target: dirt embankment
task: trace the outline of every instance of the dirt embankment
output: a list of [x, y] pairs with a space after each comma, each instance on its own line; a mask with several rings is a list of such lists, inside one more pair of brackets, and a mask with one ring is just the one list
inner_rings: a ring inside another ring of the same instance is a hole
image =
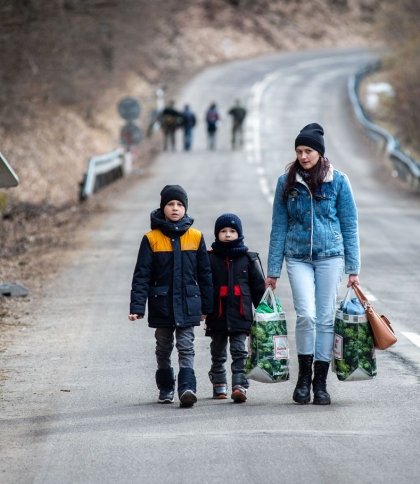
[[[156, 106], [155, 90], [164, 86], [169, 97], [185, 79], [209, 64], [278, 51], [319, 47], [358, 45], [375, 42], [375, 19], [380, 0], [316, 0], [310, 1], [256, 0], [158, 0], [151, 2], [144, 0], [58, 0], [54, 2], [43, 0], [7, 0], [0, 3], [0, 60], [2, 89], [0, 93], [0, 126], [1, 150], [20, 177], [19, 188], [0, 192], [0, 282], [20, 281], [34, 291], [42, 289], [42, 281], [60, 268], [60, 262], [75, 244], [74, 233], [91, 214], [106, 211], [107, 195], [119, 187], [112, 187], [82, 206], [78, 203], [78, 183], [82, 179], [88, 157], [114, 149], [118, 145], [119, 131], [123, 123], [117, 113], [116, 105], [123, 96], [129, 95], [138, 98], [143, 107], [140, 123], [146, 129], [148, 112]], [[19, 321], [27, 303], [0, 297], [0, 342], [2, 327]], [[136, 164], [149, 162], [159, 146], [159, 138], [142, 142]]]

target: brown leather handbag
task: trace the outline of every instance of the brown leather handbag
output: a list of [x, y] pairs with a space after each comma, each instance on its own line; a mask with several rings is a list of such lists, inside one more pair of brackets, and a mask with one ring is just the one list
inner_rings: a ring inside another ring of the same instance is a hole
[[366, 311], [366, 315], [371, 327], [375, 348], [383, 350], [388, 348], [397, 342], [396, 336], [390, 322], [386, 316], [378, 314], [374, 309], [369, 301], [360, 288], [359, 284], [353, 284], [352, 286], [355, 293]]

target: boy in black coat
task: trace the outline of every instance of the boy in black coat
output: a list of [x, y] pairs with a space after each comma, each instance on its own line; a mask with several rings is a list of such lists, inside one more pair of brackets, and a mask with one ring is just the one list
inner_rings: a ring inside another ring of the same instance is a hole
[[246, 401], [246, 392], [249, 385], [245, 372], [244, 366], [247, 355], [246, 341], [253, 319], [253, 307], [258, 305], [265, 291], [265, 283], [257, 253], [250, 252], [244, 244], [244, 240], [241, 221], [236, 214], [227, 213], [222, 215], [216, 220], [214, 232], [216, 239], [209, 254], [212, 272], [214, 305], [213, 312], [208, 314], [206, 320], [206, 335], [211, 336], [212, 340], [210, 344], [212, 363], [209, 373], [210, 380], [213, 384], [213, 398], [222, 399], [227, 398], [227, 377], [225, 367], [227, 359], [227, 345], [229, 339], [230, 345], [232, 380], [232, 390], [231, 397], [234, 402], [239, 403]]
[[194, 370], [194, 326], [198, 326], [212, 309], [212, 288], [211, 271], [206, 247], [202, 233], [191, 227], [193, 220], [186, 213], [188, 206], [188, 199], [185, 190], [178, 185], [166, 185], [161, 192], [160, 208], [151, 213], [151, 231], [143, 235], [133, 276], [129, 320], [142, 319], [146, 311], [146, 301], [148, 301], [148, 321], [149, 327], [155, 328], [157, 366], [156, 381], [159, 391], [158, 402], [163, 403], [170, 403], [174, 402], [175, 377], [171, 362], [171, 355], [174, 345], [175, 335], [179, 362], [178, 385], [178, 396], [182, 407], [191, 407], [197, 401], [196, 392], [196, 380]]

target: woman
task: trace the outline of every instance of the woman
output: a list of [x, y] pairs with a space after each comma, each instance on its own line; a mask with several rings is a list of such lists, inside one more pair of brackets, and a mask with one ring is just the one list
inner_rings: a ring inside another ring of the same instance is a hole
[[294, 401], [301, 404], [309, 403], [311, 399], [312, 366], [314, 366], [313, 389], [313, 404], [326, 405], [332, 403], [327, 390], [326, 383], [332, 352], [334, 332], [334, 318], [337, 294], [343, 273], [349, 274], [347, 286], [359, 283], [360, 257], [357, 210], [349, 181], [346, 175], [334, 169], [325, 155], [324, 130], [319, 124], [313, 123], [303, 127], [295, 141], [296, 159], [278, 180], [274, 201], [268, 260], [268, 276], [265, 284], [275, 289], [285, 259], [297, 317], [295, 333], [299, 367], [298, 379], [293, 396]]

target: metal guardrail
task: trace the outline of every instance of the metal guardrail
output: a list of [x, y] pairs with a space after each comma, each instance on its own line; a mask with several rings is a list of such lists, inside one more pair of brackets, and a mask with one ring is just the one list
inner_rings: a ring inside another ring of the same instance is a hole
[[386, 144], [385, 149], [391, 160], [397, 176], [408, 184], [413, 189], [420, 191], [420, 163], [401, 151], [399, 141], [384, 129], [371, 121], [362, 106], [358, 95], [360, 83], [365, 76], [380, 69], [382, 63], [379, 61], [368, 65], [361, 69], [348, 79], [348, 92], [356, 116], [367, 132], [373, 139], [377, 140], [382, 138]]
[[18, 177], [6, 159], [0, 151], [0, 188], [7, 188], [14, 187], [18, 186], [19, 182], [19, 178]]
[[132, 163], [131, 152], [123, 149], [124, 148], [119, 148], [106, 154], [95, 156], [89, 159], [88, 164], [88, 168], [80, 185], [80, 192], [79, 197], [81, 201], [84, 201], [94, 193], [115, 180], [124, 176], [131, 172], [132, 168]]

